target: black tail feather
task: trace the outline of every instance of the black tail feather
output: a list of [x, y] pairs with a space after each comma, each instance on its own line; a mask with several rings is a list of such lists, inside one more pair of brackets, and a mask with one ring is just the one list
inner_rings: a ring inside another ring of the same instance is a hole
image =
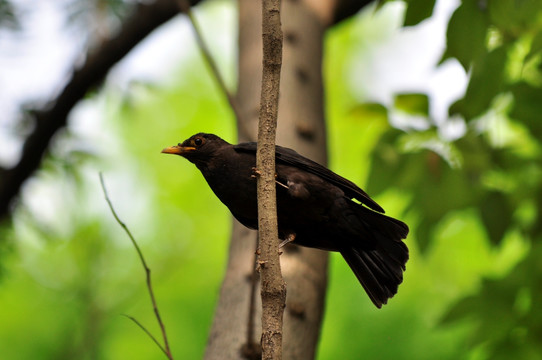
[[379, 308], [397, 293], [398, 287], [403, 281], [403, 270], [406, 265], [397, 262], [388, 256], [380, 250], [372, 250], [368, 251], [352, 248], [341, 250], [340, 252], [375, 305]]
[[354, 249], [345, 250], [340, 252], [358, 279], [373, 303], [379, 308], [386, 303], [388, 296], [388, 292], [380, 285], [380, 281], [377, 276], [374, 275], [370, 265], [366, 263]]
[[400, 221], [355, 204], [356, 216], [359, 222], [356, 227], [359, 231], [355, 238], [348, 242], [352, 247], [340, 249], [341, 253], [375, 305], [379, 308], [397, 293], [398, 287], [403, 281], [403, 275], [409, 256], [408, 248], [402, 241], [408, 234], [408, 226]]

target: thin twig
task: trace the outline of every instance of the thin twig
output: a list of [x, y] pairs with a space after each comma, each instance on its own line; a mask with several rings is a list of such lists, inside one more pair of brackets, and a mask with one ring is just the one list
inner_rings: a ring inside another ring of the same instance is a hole
[[147, 328], [146, 328], [135, 318], [131, 316], [126, 314], [121, 314], [131, 320], [145, 332], [155, 343], [164, 353], [169, 358], [170, 358], [167, 352], [167, 351], [159, 342], [150, 332]]
[[162, 347], [150, 333], [138, 322], [133, 318], [129, 317], [138, 324], [151, 338], [154, 342], [158, 344], [160, 348], [170, 360], [174, 360], [170, 350], [164, 323], [163, 322], [160, 315], [154, 294], [151, 281], [151, 271], [146, 262], [140, 248], [132, 234], [124, 222], [122, 222], [118, 216], [108, 195], [105, 185], [102, 173], [100, 171], [99, 175], [102, 188], [105, 198], [114, 217], [117, 222], [124, 230], [130, 239], [137, 252], [142, 265], [144, 268], [146, 275], [146, 282], [155, 315], [161, 330], [164, 343], [164, 347]]
[[[55, 99], [49, 103], [39, 108], [26, 111], [33, 124], [32, 130], [25, 139], [18, 163], [13, 168], [0, 170], [0, 220], [11, 214], [13, 201], [19, 194], [24, 182], [40, 167], [55, 134], [62, 130], [67, 124], [68, 115], [75, 105], [79, 101], [91, 90], [100, 85], [110, 69], [128, 53], [150, 33], [180, 12], [178, 6], [170, 0], [156, 0], [154, 1], [138, 1], [132, 15], [126, 18], [118, 32], [112, 37], [103, 42], [92, 52], [86, 54], [78, 59], [72, 66], [74, 70], [71, 75], [67, 77], [68, 81]], [[86, 59], [85, 63], [80, 66], [76, 63], [82, 58]], [[191, 0], [194, 4], [200, 0]]]
[[217, 65], [212, 56], [209, 49], [204, 40], [199, 26], [191, 10], [190, 3], [186, 0], [178, 0], [179, 7], [188, 17], [192, 25], [198, 46], [204, 58], [211, 70], [221, 90], [226, 97], [239, 123], [241, 122], [241, 115], [239, 108], [235, 99], [228, 89], [222, 76], [221, 75]]

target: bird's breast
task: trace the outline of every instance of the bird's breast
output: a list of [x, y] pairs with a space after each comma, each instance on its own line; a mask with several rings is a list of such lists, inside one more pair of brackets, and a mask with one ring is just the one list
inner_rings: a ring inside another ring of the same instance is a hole
[[[235, 217], [247, 226], [254, 227], [245, 222], [257, 223], [257, 196], [256, 179], [253, 175], [253, 166], [250, 161], [231, 161], [227, 162], [219, 162], [212, 164], [201, 171], [209, 185], [217, 197], [228, 207]], [[246, 221], [241, 220], [246, 218]]]

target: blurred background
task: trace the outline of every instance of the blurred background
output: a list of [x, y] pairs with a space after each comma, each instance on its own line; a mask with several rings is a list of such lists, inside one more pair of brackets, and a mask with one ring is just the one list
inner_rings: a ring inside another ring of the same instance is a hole
[[[324, 46], [324, 70], [329, 168], [360, 185], [392, 215], [411, 225], [407, 243], [412, 253], [399, 293], [381, 311], [374, 308], [340, 255], [332, 254], [325, 315], [317, 359], [542, 359], [542, 264], [538, 259], [542, 252], [542, 160], [540, 142], [542, 131], [542, 6], [536, 1], [410, 0], [373, 3], [327, 30]], [[22, 185], [15, 202], [10, 201], [0, 227], [0, 354], [3, 359], [163, 359], [163, 354], [139, 328], [121, 314], [133, 315], [153, 333], [159, 334], [145, 286], [144, 273], [132, 244], [110, 214], [97, 175], [102, 172], [116, 211], [138, 240], [153, 274], [155, 292], [176, 359], [194, 359], [203, 356], [226, 261], [231, 224], [229, 212], [212, 193], [194, 165], [160, 154], [160, 150], [201, 131], [215, 133], [234, 144], [237, 140], [234, 116], [202, 59], [187, 18], [179, 15], [164, 23], [129, 52], [71, 111], [66, 126], [57, 130], [37, 171]], [[5, 190], [9, 172], [20, 160], [25, 139], [39, 127], [33, 119], [49, 109], [68, 81], [72, 70], [85, 62], [86, 54], [118, 31], [125, 20], [141, 3], [133, 0], [52, 1], [0, 0], [0, 192]], [[235, 1], [208, 0], [195, 7], [195, 14], [229, 88], [236, 88], [237, 9]]]

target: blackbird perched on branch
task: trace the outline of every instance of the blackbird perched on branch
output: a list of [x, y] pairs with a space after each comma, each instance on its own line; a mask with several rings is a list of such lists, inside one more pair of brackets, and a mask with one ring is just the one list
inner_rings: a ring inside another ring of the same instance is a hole
[[[355, 184], [313, 161], [288, 148], [276, 146], [276, 172], [278, 231], [283, 245], [289, 242], [302, 246], [340, 252], [360, 282], [374, 304], [379, 308], [397, 293], [398, 286], [402, 281], [406, 263], [409, 257], [407, 246], [402, 241], [410, 231], [405, 223], [385, 215], [383, 209]], [[235, 218], [248, 228], [254, 229], [258, 227], [256, 178], [256, 142], [233, 145], [213, 134], [199, 133], [177, 145], [163, 149], [163, 153], [181, 155], [197, 166], [215, 194], [229, 209]]]

